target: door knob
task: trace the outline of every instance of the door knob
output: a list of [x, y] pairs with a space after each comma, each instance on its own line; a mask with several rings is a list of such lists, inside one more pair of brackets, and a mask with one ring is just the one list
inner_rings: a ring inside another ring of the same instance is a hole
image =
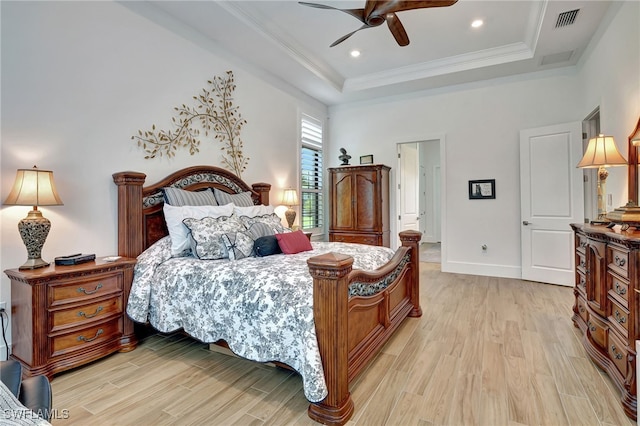
[[530, 223], [529, 222], [525, 220], [526, 221], [521, 222], [524, 224], [522, 225], [528, 226]]

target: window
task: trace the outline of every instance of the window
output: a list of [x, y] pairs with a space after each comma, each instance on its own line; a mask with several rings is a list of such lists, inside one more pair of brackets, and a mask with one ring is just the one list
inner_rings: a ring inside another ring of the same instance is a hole
[[321, 122], [309, 116], [303, 115], [301, 121], [301, 221], [300, 221], [302, 229], [308, 232], [320, 233], [324, 232], [323, 227], [324, 214], [323, 209], [323, 179], [322, 126]]

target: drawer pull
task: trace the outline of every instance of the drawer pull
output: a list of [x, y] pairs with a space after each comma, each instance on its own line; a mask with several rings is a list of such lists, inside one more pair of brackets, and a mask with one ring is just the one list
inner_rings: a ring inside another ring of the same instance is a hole
[[625, 263], [626, 265], [626, 260], [623, 258], [616, 255], [614, 259], [614, 263], [619, 267], [624, 267]]
[[595, 332], [596, 330], [596, 328], [589, 320], [588, 325], [589, 329], [591, 332]]
[[624, 324], [626, 321], [626, 316], [622, 316], [619, 312], [620, 311], [616, 310], [614, 316], [617, 322], [621, 324]]
[[585, 312], [585, 308], [581, 305], [579, 306], [579, 310], [581, 313]]
[[627, 291], [626, 288], [622, 287], [617, 281], [615, 284], [615, 290], [617, 294], [621, 295], [625, 295]]
[[98, 329], [94, 337], [88, 338], [85, 337], [81, 335], [76, 339], [79, 341], [90, 342], [96, 339], [102, 334], [103, 334], [103, 329], [101, 328], [99, 329]]
[[80, 311], [78, 312], [78, 316], [88, 318], [92, 318], [99, 314], [103, 309], [103, 307], [102, 306], [98, 306], [96, 310], [93, 314], [87, 314], [82, 311]]
[[615, 345], [611, 345], [611, 350], [613, 353], [616, 359], [622, 359], [623, 355], [617, 351], [617, 349]]
[[88, 291], [81, 287], [77, 289], [78, 292], [83, 293], [89, 295], [94, 294], [103, 286], [100, 282], [95, 288], [94, 290], [90, 290]]

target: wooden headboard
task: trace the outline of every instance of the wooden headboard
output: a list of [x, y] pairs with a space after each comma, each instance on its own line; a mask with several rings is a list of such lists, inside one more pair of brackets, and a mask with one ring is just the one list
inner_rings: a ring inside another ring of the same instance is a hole
[[126, 171], [113, 174], [113, 179], [118, 188], [118, 255], [135, 258], [155, 242], [168, 234], [163, 212], [164, 203], [162, 187], [174, 187], [192, 191], [204, 190], [208, 188], [216, 188], [231, 194], [249, 191], [256, 205], [262, 204], [269, 205], [269, 192], [272, 185], [265, 183], [257, 183], [250, 186], [234, 174], [226, 170], [212, 166], [193, 166], [175, 172], [155, 184], [148, 186], [144, 186], [146, 175], [139, 172]]

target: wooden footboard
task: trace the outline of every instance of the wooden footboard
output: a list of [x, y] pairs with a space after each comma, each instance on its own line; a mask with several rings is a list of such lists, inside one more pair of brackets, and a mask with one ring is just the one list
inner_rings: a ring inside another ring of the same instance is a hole
[[[314, 321], [329, 395], [322, 402], [310, 404], [308, 414], [312, 419], [324, 424], [337, 425], [345, 424], [353, 413], [354, 407], [349, 390], [349, 383], [375, 355], [407, 316], [418, 317], [422, 315], [419, 300], [419, 242], [422, 235], [414, 230], [399, 233], [402, 244], [390, 262], [375, 273], [352, 270], [353, 259], [345, 255], [330, 253], [310, 258], [308, 262], [310, 273], [314, 281]], [[350, 293], [361, 294], [371, 290], [371, 295], [350, 295]]]

